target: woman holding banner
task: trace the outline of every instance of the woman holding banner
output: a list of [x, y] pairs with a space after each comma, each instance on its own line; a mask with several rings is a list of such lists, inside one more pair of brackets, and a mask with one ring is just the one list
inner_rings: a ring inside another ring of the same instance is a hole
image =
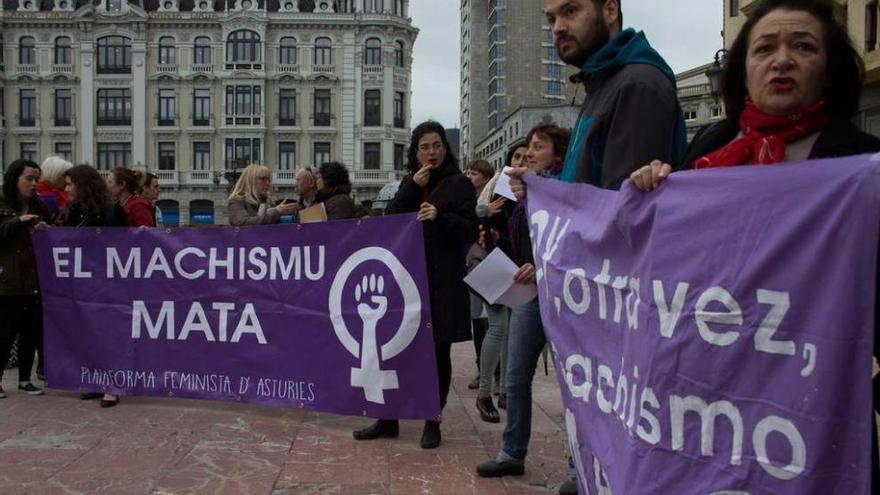
[[[451, 381], [451, 343], [470, 340], [469, 295], [463, 280], [465, 273], [465, 254], [468, 246], [477, 240], [476, 195], [472, 184], [458, 167], [457, 159], [450, 150], [444, 127], [436, 122], [428, 121], [417, 126], [413, 132], [409, 149], [408, 174], [402, 181], [399, 190], [386, 210], [386, 214], [416, 213], [416, 217], [424, 226], [427, 271], [431, 301], [432, 323], [438, 374], [441, 409], [445, 404]], [[354, 437], [359, 440], [398, 436], [398, 420], [380, 420], [367, 428], [354, 432]], [[420, 447], [427, 449], [438, 447], [441, 441], [440, 421], [426, 421]]]
[[296, 204], [285, 201], [271, 208], [271, 193], [270, 189], [271, 179], [271, 172], [267, 167], [257, 164], [251, 164], [244, 169], [228, 199], [228, 212], [229, 224], [233, 226], [249, 226], [281, 223], [281, 216], [294, 214], [297, 209]]
[[[826, 0], [763, 0], [754, 6], [729, 52], [723, 80], [723, 94], [728, 115], [725, 120], [701, 130], [690, 144], [682, 168], [707, 169], [755, 164], [768, 165], [782, 162], [848, 156], [880, 151], [880, 139], [859, 131], [851, 122], [859, 107], [864, 67], [844, 28], [834, 18], [834, 3]], [[630, 178], [636, 186], [646, 191], [656, 189], [672, 172], [672, 165], [655, 161], [633, 173]], [[876, 435], [872, 435], [873, 447], [872, 486], [876, 494], [878, 466]], [[875, 410], [880, 399], [880, 383], [874, 378]], [[878, 356], [879, 339], [875, 336], [874, 357]]]
[[[0, 316], [0, 379], [5, 369], [15, 337], [19, 337], [18, 359], [19, 371], [18, 390], [30, 395], [42, 395], [43, 391], [32, 384], [30, 378], [36, 349], [42, 337], [42, 311], [33, 248], [29, 232], [31, 228], [44, 229], [52, 217], [50, 211], [37, 195], [37, 186], [41, 172], [37, 164], [28, 160], [17, 160], [9, 165], [5, 173], [0, 204]], [[6, 394], [0, 386], [0, 398], [5, 398]]]

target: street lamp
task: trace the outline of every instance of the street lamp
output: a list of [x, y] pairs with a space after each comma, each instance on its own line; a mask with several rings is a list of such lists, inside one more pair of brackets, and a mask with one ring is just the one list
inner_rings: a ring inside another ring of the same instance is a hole
[[723, 48], [716, 51], [714, 58], [714, 62], [706, 71], [706, 75], [709, 81], [711, 92], [717, 103], [722, 91], [722, 82], [723, 76], [726, 66], [726, 59], [729, 51]]

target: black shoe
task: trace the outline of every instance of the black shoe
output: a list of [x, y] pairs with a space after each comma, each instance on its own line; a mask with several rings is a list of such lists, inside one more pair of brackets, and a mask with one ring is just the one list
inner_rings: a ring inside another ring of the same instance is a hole
[[371, 440], [379, 438], [396, 438], [399, 434], [399, 422], [396, 420], [383, 420], [378, 420], [368, 427], [360, 430], [354, 431], [352, 436], [357, 440]]
[[576, 480], [568, 479], [561, 485], [558, 491], [558, 495], [578, 495], [578, 485]]
[[498, 398], [497, 403], [497, 407], [500, 409], [505, 409], [506, 411], [506, 395], [505, 393], [501, 393]]
[[440, 422], [435, 421], [426, 421], [424, 427], [420, 445], [422, 449], [433, 449], [439, 447], [441, 440]]
[[97, 399], [103, 397], [104, 393], [83, 393], [79, 396], [81, 400], [90, 400]]
[[491, 396], [487, 396], [485, 397], [478, 397], [476, 400], [476, 406], [482, 420], [491, 423], [500, 423], [500, 414], [493, 404]]
[[100, 403], [100, 407], [103, 408], [109, 408], [114, 407], [119, 404], [120, 400], [117, 396], [115, 400], [113, 400], [101, 399]]
[[474, 390], [479, 388], [480, 378], [478, 374], [472, 381], [468, 383], [467, 388], [471, 390]]
[[0, 389], [0, 399], [8, 398], [5, 392], [1, 386]]
[[524, 474], [524, 461], [505, 461], [489, 460], [478, 465], [476, 469], [479, 476], [484, 477], [499, 477]]
[[26, 393], [29, 395], [43, 395], [45, 391], [35, 386], [31, 382], [26, 385], [19, 385], [18, 390]]

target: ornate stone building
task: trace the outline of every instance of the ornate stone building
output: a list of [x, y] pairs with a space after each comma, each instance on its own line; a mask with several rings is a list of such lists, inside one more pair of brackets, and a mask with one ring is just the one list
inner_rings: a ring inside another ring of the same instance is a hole
[[173, 224], [224, 223], [228, 179], [247, 163], [262, 163], [273, 169], [277, 197], [292, 197], [293, 176], [298, 168], [337, 159], [349, 166], [357, 199], [372, 199], [385, 183], [400, 178], [409, 136], [412, 48], [418, 32], [409, 20], [409, 0], [4, 0], [0, 18], [0, 165], [22, 156], [39, 161], [53, 154], [106, 171], [119, 164], [157, 173], [163, 186], [162, 209]]

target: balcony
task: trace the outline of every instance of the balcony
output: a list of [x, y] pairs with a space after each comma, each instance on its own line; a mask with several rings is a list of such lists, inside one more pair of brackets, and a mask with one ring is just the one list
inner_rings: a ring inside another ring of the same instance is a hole
[[299, 74], [300, 70], [299, 65], [293, 64], [281, 64], [277, 66], [277, 73], [282, 74]]
[[226, 70], [263, 70], [262, 62], [230, 62], [225, 65]]
[[335, 71], [335, 66], [331, 65], [314, 65], [312, 68], [312, 72], [316, 74], [333, 74]]
[[215, 70], [213, 64], [193, 64], [191, 68], [192, 72], [199, 73], [211, 73]]
[[73, 74], [74, 68], [73, 64], [53, 64], [52, 67], [52, 72], [54, 73], [69, 74]]
[[172, 74], [177, 73], [178, 69], [178, 64], [161, 64], [157, 66], [157, 72], [165, 74]]
[[363, 74], [382, 74], [385, 68], [381, 65], [366, 65], [364, 66], [363, 67]]
[[178, 185], [179, 181], [178, 172], [175, 170], [157, 170], [156, 174], [161, 184], [166, 185]]
[[185, 176], [186, 185], [201, 185], [208, 186], [214, 184], [214, 175], [212, 171], [208, 170], [193, 170], [184, 172]]
[[352, 182], [356, 184], [368, 184], [379, 185], [398, 180], [404, 176], [406, 172], [404, 171], [386, 170], [354, 170], [352, 173]]
[[131, 74], [131, 65], [113, 65], [107, 64], [103, 65], [99, 64], [97, 70], [97, 74]]
[[296, 171], [294, 170], [278, 170], [273, 173], [273, 182], [276, 186], [293, 185], [295, 179]]
[[17, 64], [16, 67], [16, 74], [33, 74], [35, 75], [39, 73], [39, 66], [35, 64]]

